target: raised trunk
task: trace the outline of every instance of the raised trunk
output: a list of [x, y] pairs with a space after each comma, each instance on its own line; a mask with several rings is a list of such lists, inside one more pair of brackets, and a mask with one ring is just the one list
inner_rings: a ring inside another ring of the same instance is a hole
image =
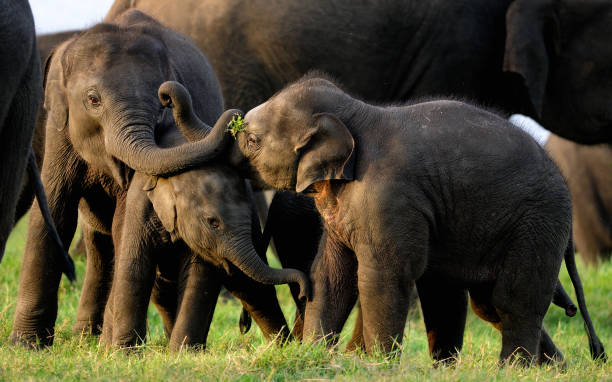
[[[173, 117], [178, 128], [185, 137], [191, 142], [198, 141], [205, 138], [211, 130], [210, 126], [200, 120], [194, 112], [192, 104], [192, 99], [187, 89], [182, 85], [175, 81], [166, 81], [159, 87], [158, 94], [159, 99], [163, 106], [168, 107], [173, 106]], [[213, 130], [221, 129], [226, 130], [228, 124], [232, 119], [235, 114], [243, 115], [241, 111], [236, 109], [229, 109], [223, 113], [214, 126]]]
[[278, 269], [272, 268], [265, 264], [257, 254], [250, 241], [245, 240], [233, 249], [224, 254], [225, 258], [237, 267], [248, 276], [258, 282], [270, 285], [275, 285], [289, 283], [297, 283], [300, 287], [300, 292], [299, 297], [301, 300], [306, 299], [310, 299], [310, 282], [307, 276], [303, 272], [293, 269]]
[[192, 100], [188, 90], [182, 85], [175, 81], [167, 81], [161, 84], [158, 91], [158, 97], [163, 106], [168, 107], [173, 106], [173, 115], [176, 125], [184, 136], [191, 142], [198, 141], [205, 138], [212, 128], [200, 120], [193, 111]]

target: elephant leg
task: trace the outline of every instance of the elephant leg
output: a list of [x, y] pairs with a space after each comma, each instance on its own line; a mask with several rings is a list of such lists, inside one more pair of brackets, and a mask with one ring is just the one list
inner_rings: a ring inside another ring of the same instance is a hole
[[371, 354], [377, 348], [386, 354], [398, 349], [401, 344], [408, 311], [410, 304], [411, 292], [414, 284], [403, 274], [393, 267], [387, 267], [367, 261], [361, 261], [361, 256], [358, 268], [358, 287], [363, 319], [363, 334], [366, 351]]
[[[39, 208], [31, 208], [30, 219], [25, 252], [20, 277], [19, 292], [11, 338], [12, 342], [33, 345], [51, 345], [53, 341], [55, 319], [57, 314], [57, 293], [63, 265], [63, 256], [48, 233]], [[66, 249], [73, 238], [76, 227], [78, 202], [81, 196], [81, 185], [79, 180], [83, 178], [86, 169], [73, 152], [61, 132], [53, 131], [46, 143], [46, 156], [41, 174], [50, 210], [58, 232]]]
[[353, 252], [324, 233], [319, 248], [319, 254], [313, 264], [311, 271], [312, 293], [312, 300], [306, 303], [304, 326], [304, 337], [310, 337], [316, 340], [324, 338], [331, 344], [336, 343], [339, 335], [357, 299], [357, 261]]
[[178, 311], [176, 321], [170, 337], [170, 350], [179, 351], [185, 347], [202, 346], [202, 351], [206, 346], [207, 337], [222, 284], [222, 276], [219, 269], [213, 265], [204, 261], [193, 255], [188, 257], [181, 276], [182, 281], [179, 296]]
[[354, 351], [358, 349], [365, 351], [365, 344], [363, 336], [363, 321], [362, 310], [359, 302], [356, 306], [357, 311], [357, 315], [354, 329], [350, 340], [346, 348], [347, 351]]
[[467, 293], [464, 288], [446, 280], [442, 275], [425, 273], [416, 283], [427, 334], [430, 354], [436, 362], [452, 363], [462, 347], [467, 310]]
[[[125, 201], [117, 201], [117, 213], [123, 217], [113, 219], [113, 234], [115, 242], [115, 264], [112, 291], [112, 314], [113, 318], [112, 327], [112, 345], [122, 347], [129, 347], [145, 341], [146, 337], [146, 320], [148, 307], [156, 274], [158, 251], [163, 250], [156, 242], [157, 232], [153, 230], [154, 225], [148, 223], [148, 217], [150, 213], [148, 199], [144, 198], [140, 189], [136, 190], [131, 187]], [[121, 220], [120, 224], [115, 222]]]
[[151, 300], [156, 307], [162, 319], [165, 334], [168, 339], [170, 339], [176, 320], [178, 308], [179, 291], [178, 290], [177, 280], [172, 280], [162, 276], [159, 272], [159, 266], [158, 269], [158, 273], [155, 279], [152, 292]]
[[[473, 286], [469, 288], [471, 305], [474, 312], [478, 317], [490, 323], [501, 332], [503, 332], [501, 316], [492, 304], [491, 300], [492, 296], [492, 285], [487, 285]], [[543, 327], [541, 330], [537, 358], [538, 362], [543, 363], [563, 363], [563, 354], [556, 346]]]
[[285, 341], [291, 337], [286, 321], [277, 299], [276, 290], [273, 285], [265, 285], [254, 281], [232, 265], [230, 264], [231, 274], [224, 277], [224, 286], [236, 297], [241, 300], [243, 306], [255, 321], [267, 339], [273, 339], [278, 337], [281, 341]]
[[[274, 242], [277, 255], [283, 268], [291, 268], [300, 270], [308, 274], [316, 256], [323, 231], [321, 219], [312, 198], [291, 192], [277, 191], [274, 196], [269, 208], [266, 230]], [[302, 338], [305, 302], [299, 300], [299, 286], [290, 284], [290, 290], [297, 307], [292, 336], [298, 339]]]
[[82, 239], [84, 243], [87, 255], [87, 266], [77, 313], [76, 323], [73, 329], [75, 333], [100, 334], [102, 328], [105, 309], [112, 281], [113, 273], [113, 263], [114, 249], [112, 239], [110, 235], [97, 231], [86, 223], [84, 221], [81, 225], [82, 229]]

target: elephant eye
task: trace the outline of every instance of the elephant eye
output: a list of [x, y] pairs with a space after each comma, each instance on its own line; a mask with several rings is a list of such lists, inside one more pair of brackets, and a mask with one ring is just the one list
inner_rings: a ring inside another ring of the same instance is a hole
[[87, 92], [87, 100], [90, 106], [96, 107], [100, 106], [101, 102], [101, 98], [98, 92], [92, 89]]
[[247, 144], [250, 150], [255, 150], [259, 149], [260, 143], [260, 139], [255, 135], [251, 133], [250, 132], [247, 136]]
[[208, 218], [207, 221], [209, 225], [211, 228], [216, 230], [219, 228], [220, 224], [219, 220], [216, 218], [210, 217], [212, 218]]

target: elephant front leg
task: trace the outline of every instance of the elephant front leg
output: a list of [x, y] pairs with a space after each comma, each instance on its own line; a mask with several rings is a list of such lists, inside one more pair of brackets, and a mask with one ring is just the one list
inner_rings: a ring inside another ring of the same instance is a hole
[[318, 255], [313, 264], [311, 272], [312, 294], [312, 301], [307, 301], [304, 322], [304, 338], [318, 339], [325, 338], [332, 344], [337, 342], [337, 337], [341, 331], [357, 299], [357, 261], [352, 251], [331, 238], [325, 233], [322, 238]]
[[388, 251], [378, 252], [371, 252], [362, 248], [356, 252], [359, 261], [358, 272], [358, 287], [363, 319], [363, 334], [366, 352], [371, 353], [376, 349], [386, 353], [390, 353], [398, 349], [401, 344], [408, 311], [411, 299], [411, 292], [414, 285], [412, 281], [415, 273], [414, 266], [395, 261], [399, 258]]
[[156, 232], [148, 220], [148, 201], [142, 197], [140, 189], [129, 189], [125, 204], [122, 203], [119, 209], [125, 208], [121, 224], [113, 225], [114, 246], [116, 251], [114, 273], [112, 289], [112, 308], [112, 345], [120, 347], [129, 347], [145, 341], [146, 335], [146, 319], [148, 306], [152, 291], [156, 268], [156, 258], [160, 249], [155, 240]]
[[95, 230], [86, 223], [82, 223], [82, 240], [84, 241], [87, 257], [87, 268], [77, 311], [77, 317], [75, 325], [73, 329], [75, 333], [100, 334], [102, 328], [104, 311], [108, 297], [112, 281], [113, 273], [113, 260], [114, 250], [111, 236]]
[[176, 321], [170, 337], [170, 350], [179, 351], [185, 347], [191, 347], [200, 345], [205, 349], [207, 337], [222, 284], [222, 276], [216, 267], [197, 258], [189, 255], [181, 276], [183, 288], [179, 293], [178, 311]]
[[[44, 346], [53, 344], [54, 328], [58, 307], [57, 293], [62, 273], [63, 256], [49, 235], [40, 211], [37, 207], [31, 209], [28, 233], [20, 277], [19, 291], [11, 339], [12, 343], [20, 343], [32, 346]], [[77, 219], [77, 208], [81, 193], [80, 180], [84, 172], [83, 166], [66, 145], [62, 145], [61, 138], [56, 136], [60, 132], [55, 132], [47, 139], [46, 156], [42, 172], [42, 178], [52, 216], [63, 244], [67, 248], [75, 232]]]

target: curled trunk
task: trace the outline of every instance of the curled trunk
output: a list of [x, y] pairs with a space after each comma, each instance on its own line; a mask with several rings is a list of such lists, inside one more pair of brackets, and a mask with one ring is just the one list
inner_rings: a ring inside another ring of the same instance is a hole
[[306, 299], [310, 299], [310, 282], [305, 273], [295, 269], [278, 269], [272, 268], [263, 262], [256, 252], [251, 242], [247, 240], [237, 246], [236, 250], [229, 250], [224, 257], [237, 267], [248, 276], [258, 282], [270, 285], [275, 285], [289, 283], [297, 283], [300, 287], [300, 292], [299, 297], [301, 300]]
[[[210, 126], [201, 121], [193, 111], [192, 99], [187, 89], [182, 85], [175, 81], [166, 81], [159, 87], [158, 94], [159, 99], [163, 106], [168, 107], [173, 106], [173, 117], [178, 128], [185, 137], [191, 142], [199, 141], [205, 138], [211, 130]], [[240, 110], [230, 109], [223, 113], [214, 126], [213, 131], [221, 130], [225, 131], [234, 114], [242, 114]]]

